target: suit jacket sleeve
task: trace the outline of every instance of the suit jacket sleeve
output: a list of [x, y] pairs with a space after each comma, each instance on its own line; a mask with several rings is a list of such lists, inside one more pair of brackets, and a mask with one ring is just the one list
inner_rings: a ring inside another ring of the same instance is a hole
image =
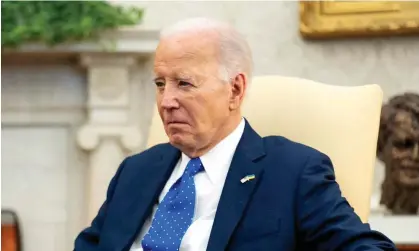
[[97, 215], [93, 220], [90, 226], [83, 230], [76, 238], [75, 243], [74, 251], [97, 251], [99, 242], [102, 228], [107, 211], [108, 205], [111, 203], [116, 186], [121, 172], [127, 159], [125, 159], [121, 164], [113, 178], [112, 178], [108, 187], [106, 198], [105, 202], [101, 206]]
[[382, 250], [389, 251], [396, 250], [394, 244], [386, 237], [380, 233], [370, 229], [369, 224], [363, 224], [345, 198], [341, 196], [340, 188], [336, 182], [332, 164], [329, 158], [323, 154], [319, 153], [309, 157], [299, 179], [296, 205], [297, 209], [299, 234], [299, 245], [304, 246], [304, 250], [341, 251], [369, 250], [374, 251]]

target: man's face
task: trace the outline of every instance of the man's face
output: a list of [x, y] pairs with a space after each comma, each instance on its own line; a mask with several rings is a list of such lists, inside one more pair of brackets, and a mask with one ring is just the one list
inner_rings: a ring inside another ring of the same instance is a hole
[[209, 144], [223, 129], [223, 124], [229, 119], [231, 100], [231, 84], [219, 80], [219, 73], [218, 52], [214, 42], [197, 35], [184, 35], [169, 38], [161, 41], [157, 49], [154, 63], [155, 81], [157, 87], [156, 98], [158, 110], [171, 144], [182, 149], [200, 149]]
[[403, 186], [412, 187], [419, 187], [419, 131], [417, 118], [415, 118], [413, 114], [402, 110], [401, 112], [397, 113], [395, 119], [395, 126], [393, 129], [393, 133], [388, 140], [384, 150], [384, 159], [387, 169], [387, 175], [390, 175], [394, 181]]

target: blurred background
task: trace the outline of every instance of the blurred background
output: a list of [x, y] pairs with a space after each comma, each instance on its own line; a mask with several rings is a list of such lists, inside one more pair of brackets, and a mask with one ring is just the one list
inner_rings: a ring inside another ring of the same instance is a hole
[[[409, 92], [419, 95], [419, 36], [400, 36], [391, 34], [377, 37], [365, 34], [356, 38], [343, 34], [337, 39], [304, 39], [300, 32], [301, 1], [247, 2], [118, 1], [100, 2], [63, 2], [54, 6], [33, 1], [33, 5], [23, 2], [25, 6], [2, 2], [2, 50], [1, 85], [2, 138], [1, 163], [2, 249], [8, 251], [16, 250], [33, 251], [52, 251], [71, 250], [75, 236], [90, 223], [104, 197], [109, 180], [124, 156], [144, 150], [154, 102], [154, 88], [151, 81], [153, 52], [158, 41], [158, 33], [161, 28], [183, 18], [202, 16], [211, 17], [232, 23], [247, 38], [253, 52], [255, 69], [254, 75], [280, 75], [306, 78], [333, 85], [350, 86], [377, 84], [383, 89], [385, 102], [396, 96]], [[385, 164], [377, 158], [373, 196], [371, 203], [371, 226], [389, 235], [394, 241], [419, 243], [419, 223], [417, 213], [406, 213], [406, 217], [392, 213], [390, 209], [380, 205], [381, 187], [385, 174]], [[419, 122], [418, 113], [412, 112], [412, 118]], [[119, 6], [136, 8], [124, 12]], [[357, 12], [357, 7], [352, 7], [353, 14]], [[90, 38], [96, 33], [96, 41]]]

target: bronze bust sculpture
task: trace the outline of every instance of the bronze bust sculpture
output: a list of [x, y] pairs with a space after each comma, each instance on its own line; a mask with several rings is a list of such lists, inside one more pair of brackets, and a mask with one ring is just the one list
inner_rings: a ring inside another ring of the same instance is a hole
[[419, 214], [419, 114], [419, 95], [414, 93], [406, 93], [392, 98], [387, 103], [383, 105], [382, 110], [377, 150], [377, 156], [385, 165], [385, 177], [381, 187], [382, 191], [380, 203], [385, 206], [392, 214], [399, 215], [408, 215]]

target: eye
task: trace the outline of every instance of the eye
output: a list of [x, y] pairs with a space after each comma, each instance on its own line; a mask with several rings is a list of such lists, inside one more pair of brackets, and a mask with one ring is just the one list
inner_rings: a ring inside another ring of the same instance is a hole
[[165, 83], [161, 81], [157, 81], [156, 80], [155, 85], [160, 88], [163, 87], [164, 87]]
[[394, 142], [394, 146], [400, 149], [405, 149], [412, 148], [414, 146], [414, 142], [412, 140], [406, 139], [408, 140], [402, 140]]
[[179, 81], [179, 86], [184, 87], [191, 86], [191, 83], [190, 83], [186, 81], [181, 81], [183, 80]]

